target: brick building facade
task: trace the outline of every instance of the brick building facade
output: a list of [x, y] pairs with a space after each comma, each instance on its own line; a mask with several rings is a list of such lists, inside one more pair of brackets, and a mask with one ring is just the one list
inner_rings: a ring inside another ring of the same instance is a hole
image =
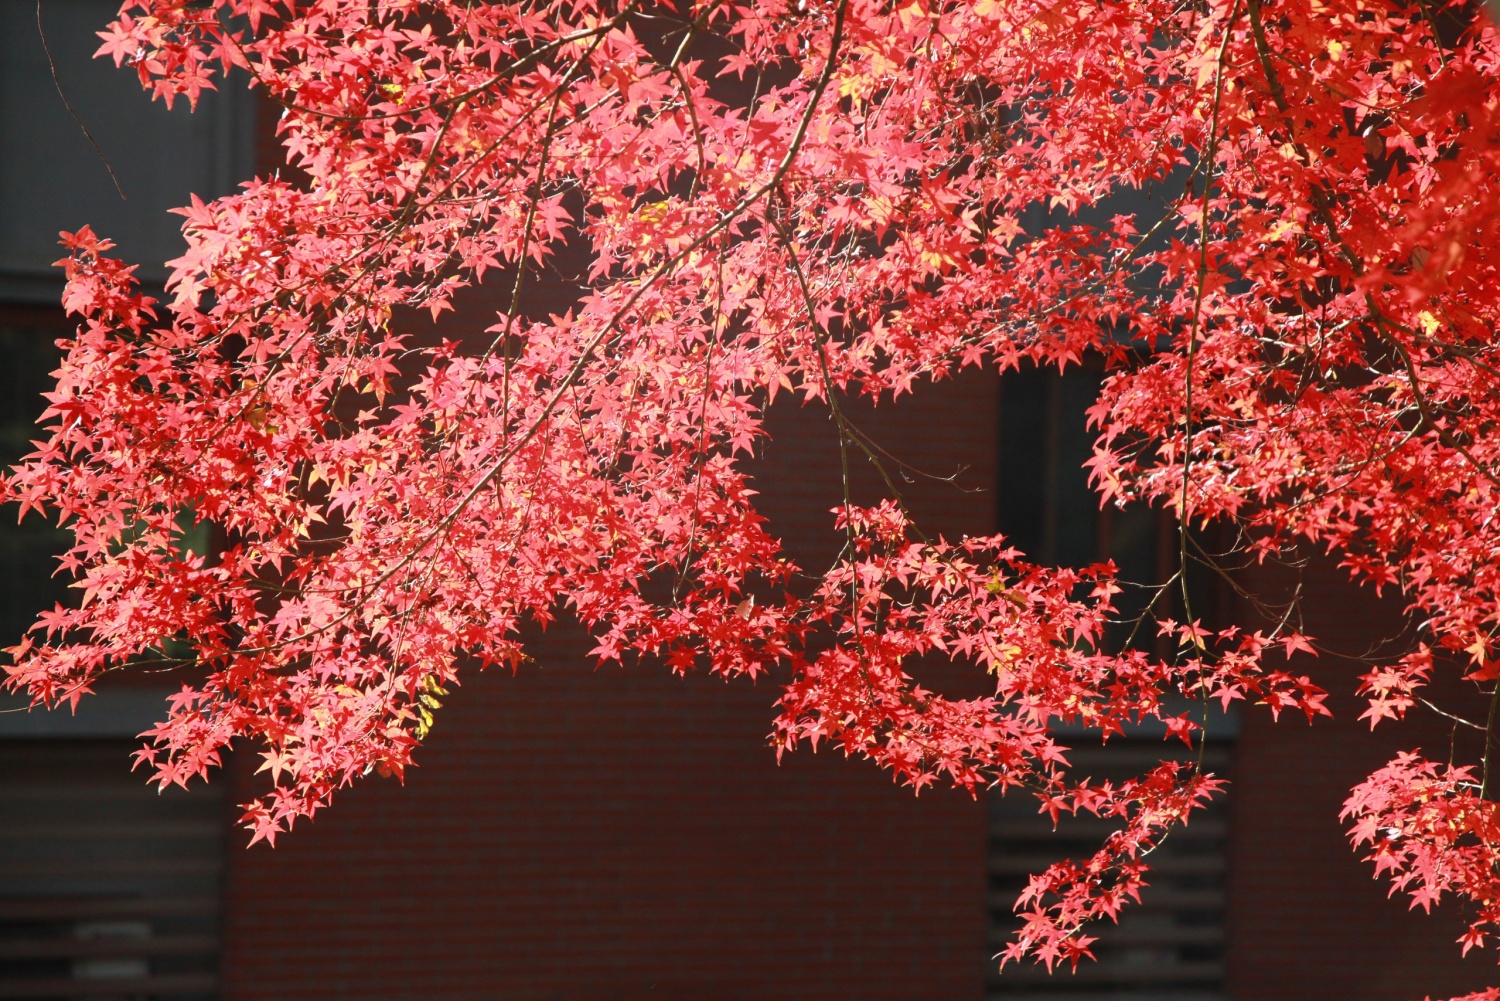
[[[256, 786], [254, 749], [240, 748], [211, 788], [153, 797], [127, 772], [128, 737], [150, 723], [160, 682], [104, 692], [75, 719], [0, 714], [0, 998], [449, 999], [837, 998], [972, 1001], [982, 998], [1392, 1001], [1478, 989], [1496, 972], [1484, 956], [1459, 961], [1454, 915], [1414, 915], [1369, 878], [1334, 819], [1348, 788], [1398, 747], [1446, 745], [1451, 733], [1437, 720], [1370, 738], [1358, 718], [1350, 664], [1326, 660], [1305, 665], [1333, 694], [1334, 721], [1272, 723], [1256, 710], [1227, 723], [1213, 751], [1234, 782], [1228, 802], [1163, 863], [1139, 919], [1105, 935], [1100, 962], [1075, 976], [992, 975], [1015, 877], [1057, 849], [1011, 806], [940, 788], [915, 797], [866, 763], [802, 751], [779, 762], [766, 742], [776, 686], [589, 665], [580, 634], [562, 625], [534, 639], [537, 662], [512, 675], [469, 673], [454, 693], [403, 786], [375, 778], [340, 794], [336, 806], [277, 843], [246, 850], [233, 814]], [[1083, 433], [1071, 383], [973, 373], [920, 391], [898, 408], [857, 408], [852, 420], [909, 467], [908, 502], [928, 532], [953, 535], [1005, 528], [1059, 561], [1132, 546], [1137, 560], [1151, 561], [1150, 522], [1103, 522], [1079, 495], [1070, 449]], [[785, 403], [770, 413], [771, 438], [753, 471], [772, 528], [803, 567], [825, 566], [839, 544], [827, 510], [840, 500], [836, 435], [823, 412]], [[5, 397], [13, 454], [23, 448], [51, 339], [65, 328], [46, 271], [0, 256], [0, 343], [11, 360]], [[1354, 652], [1397, 612], [1349, 589], [1339, 573], [1314, 560], [1304, 574], [1310, 634]], [[245, 111], [225, 107], [205, 136], [148, 130], [164, 148], [207, 149], [202, 175], [211, 181], [244, 160]], [[0, 542], [0, 619], [19, 625], [39, 597], [36, 545], [15, 533]], [[0, 91], [0, 204], [35, 201], [18, 149], [17, 102]], [[981, 695], [986, 679], [930, 668], [923, 682], [948, 695]], [[0, 242], [26, 250], [31, 215], [0, 213]], [[82, 25], [110, 3], [75, 0], [57, 9]], [[51, 160], [80, 175], [92, 168], [87, 148]], [[447, 329], [490, 313], [481, 290]], [[1289, 587], [1287, 579], [1246, 579], [1252, 590]], [[1249, 615], [1221, 594], [1223, 615]], [[876, 488], [866, 469], [855, 491]]]

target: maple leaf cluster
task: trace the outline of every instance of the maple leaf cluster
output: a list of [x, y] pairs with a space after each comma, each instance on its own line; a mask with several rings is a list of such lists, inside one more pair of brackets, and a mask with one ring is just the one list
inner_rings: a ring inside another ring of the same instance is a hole
[[[141, 754], [163, 785], [206, 773], [232, 739], [258, 742], [272, 786], [245, 814], [255, 839], [272, 839], [363, 774], [404, 770], [462, 664], [517, 665], [522, 626], [570, 613], [595, 633], [600, 661], [650, 656], [677, 670], [774, 677], [786, 684], [772, 738], [781, 749], [824, 742], [875, 760], [916, 788], [940, 779], [1037, 797], [1041, 809], [1120, 818], [1097, 856], [1040, 873], [1022, 897], [1025, 925], [1004, 956], [1071, 963], [1088, 954], [1087, 922], [1114, 914], [1143, 884], [1148, 850], [1222, 782], [1173, 762], [1120, 785], [1076, 779], [1050, 729], [1061, 721], [1109, 735], [1151, 719], [1191, 744], [1203, 734], [1174, 696], [1324, 714], [1322, 690], [1277, 665], [1310, 642], [1289, 628], [1159, 622], [1176, 656], [1112, 649], [1103, 637], [1120, 587], [1109, 564], [1077, 571], [1035, 567], [1000, 537], [929, 541], [898, 503], [835, 509], [846, 547], [832, 568], [795, 568], [766, 530], [744, 470], [767, 406], [784, 393], [829, 408], [847, 455], [862, 448], [842, 414], [849, 398], [891, 399], [968, 366], [1104, 364], [1091, 474], [1104, 502], [1165, 505], [1185, 525], [1224, 521], [1254, 559], [1306, 543], [1337, 553], [1358, 580], [1399, 591], [1421, 623], [1420, 646], [1362, 676], [1371, 722], [1404, 716], [1439, 666], [1492, 689], [1500, 679], [1500, 435], [1497, 243], [1500, 221], [1500, 38], [1480, 13], [1456, 3], [1111, 0], [1085, 5], [1034, 0], [555, 0], [546, 4], [325, 0], [131, 0], [99, 50], [165, 100], [193, 100], [237, 68], [281, 111], [278, 133], [298, 177], [260, 177], [233, 195], [183, 208], [186, 247], [157, 303], [91, 230], [66, 235], [66, 308], [81, 320], [48, 401], [46, 440], [4, 479], [4, 496], [71, 527], [79, 602], [49, 611], [13, 652], [7, 684], [47, 704], [76, 699], [108, 671], [186, 662], [194, 673]], [[1500, 837], [1482, 776], [1403, 755], [1354, 793], [1346, 813], [1380, 869], [1423, 904], [1453, 892], [1476, 907], [1466, 949], [1496, 934]], [[411, 310], [444, 311], [459, 290], [487, 279], [504, 285], [510, 304], [482, 339], [415, 349]], [[906, 669], [919, 656], [943, 655], [994, 674], [993, 697], [955, 701], [921, 688]], [[584, 247], [588, 284], [561, 316], [531, 307], [536, 270]], [[191, 525], [211, 525], [222, 543], [209, 555], [188, 546]]]

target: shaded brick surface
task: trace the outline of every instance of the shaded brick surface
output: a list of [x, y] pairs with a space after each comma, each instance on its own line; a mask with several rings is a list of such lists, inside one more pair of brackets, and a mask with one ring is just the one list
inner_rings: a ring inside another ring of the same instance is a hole
[[[232, 850], [226, 890], [226, 999], [577, 998], [758, 998], [978, 999], [985, 972], [984, 804], [948, 788], [914, 796], [867, 763], [804, 750], [778, 763], [767, 742], [777, 685], [672, 676], [659, 667], [592, 669], [585, 637], [561, 627], [546, 634], [519, 675], [470, 673], [449, 699], [405, 786], [373, 779], [340, 794], [335, 807], [268, 849]], [[992, 530], [995, 380], [972, 376], [922, 393], [910, 408], [852, 408], [863, 429], [915, 468], [946, 477], [968, 462], [963, 486], [917, 475], [903, 488], [914, 511], [935, 533]], [[774, 438], [753, 466], [771, 524], [803, 567], [821, 572], [841, 543], [827, 511], [841, 499], [837, 439], [821, 409], [779, 405], [770, 422]], [[936, 670], [926, 681], [957, 695], [985, 687], [983, 678]], [[233, 768], [240, 802], [254, 786], [252, 754], [241, 752]], [[867, 497], [872, 471], [856, 468], [856, 490]]]
[[[1372, 880], [1372, 866], [1352, 851], [1337, 815], [1351, 788], [1401, 750], [1423, 749], [1432, 759], [1447, 760], [1453, 727], [1429, 711], [1415, 710], [1404, 724], [1383, 723], [1374, 733], [1358, 718], [1365, 705], [1354, 693], [1363, 666], [1328, 655], [1298, 660], [1298, 667], [1331, 692], [1328, 704], [1336, 716], [1308, 726], [1300, 717], [1273, 723], [1263, 708], [1244, 711], [1233, 776], [1229, 901], [1229, 988], [1236, 1001], [1414, 1001], [1425, 996], [1442, 999], [1499, 982], [1493, 958], [1476, 952], [1462, 960], [1455, 940], [1464, 927], [1460, 909], [1448, 905], [1429, 916], [1409, 910], [1407, 897], [1386, 898], [1387, 883]], [[1362, 655], [1378, 637], [1400, 630], [1400, 605], [1354, 588], [1331, 561], [1314, 559], [1300, 575], [1307, 615], [1305, 631], [1336, 652]], [[1450, 710], [1472, 714], [1483, 709], [1472, 687], [1455, 682], [1435, 686], [1430, 697]], [[1247, 583], [1268, 595], [1287, 595], [1294, 575], [1261, 570], [1246, 575]], [[1240, 608], [1241, 621], [1251, 621], [1248, 609]]]

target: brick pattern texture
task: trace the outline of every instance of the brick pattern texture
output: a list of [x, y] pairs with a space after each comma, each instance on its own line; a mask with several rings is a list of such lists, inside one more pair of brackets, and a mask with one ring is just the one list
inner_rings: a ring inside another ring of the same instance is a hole
[[[1353, 694], [1362, 668], [1356, 662], [1326, 655], [1300, 659], [1296, 665], [1329, 691], [1334, 719], [1319, 718], [1313, 726], [1288, 716], [1274, 724], [1263, 708], [1244, 711], [1233, 776], [1230, 831], [1228, 988], [1235, 1001], [1412, 1001], [1421, 997], [1446, 998], [1500, 982], [1493, 958], [1476, 952], [1463, 960], [1454, 941], [1463, 928], [1462, 915], [1454, 905], [1435, 909], [1431, 916], [1409, 909], [1406, 897], [1386, 898], [1386, 885], [1372, 880], [1372, 867], [1352, 852], [1336, 816], [1350, 788], [1401, 750], [1420, 748], [1438, 761], [1447, 759], [1453, 726], [1425, 709], [1413, 712], [1407, 724], [1382, 724], [1374, 733], [1358, 717], [1365, 705]], [[1285, 598], [1299, 582], [1305, 598], [1305, 631], [1332, 650], [1356, 656], [1369, 651], [1377, 638], [1398, 633], [1403, 621], [1399, 602], [1377, 602], [1372, 593], [1355, 589], [1331, 560], [1312, 558], [1301, 572], [1258, 570], [1246, 573], [1245, 585], [1264, 595]], [[1485, 705], [1470, 684], [1435, 685], [1429, 696], [1449, 710], [1482, 719]], [[1473, 754], [1476, 741], [1459, 733], [1459, 754]], [[1240, 621], [1252, 621], [1252, 611], [1239, 608]]]
[[[268, 849], [231, 850], [225, 893], [225, 1001], [444, 998], [571, 999], [704, 998], [979, 999], [985, 973], [985, 809], [955, 789], [930, 790], [918, 798], [866, 763], [803, 750], [779, 763], [767, 742], [775, 684], [673, 676], [657, 665], [594, 670], [578, 630], [555, 626], [531, 649], [538, 660], [515, 675], [471, 672], [449, 698], [406, 786], [373, 779], [341, 794], [335, 807]], [[992, 531], [997, 384], [994, 377], [971, 375], [924, 390], [901, 409], [852, 407], [858, 425], [909, 466], [906, 499], [930, 532]], [[837, 438], [825, 409], [779, 401], [754, 475], [772, 525], [801, 567], [821, 571], [841, 545], [828, 510], [841, 499]], [[923, 681], [955, 696], [978, 693], [984, 681], [939, 670], [924, 673]], [[238, 803], [255, 788], [254, 753], [245, 752], [230, 766]], [[868, 501], [878, 479], [862, 460], [855, 469], [855, 493]]]

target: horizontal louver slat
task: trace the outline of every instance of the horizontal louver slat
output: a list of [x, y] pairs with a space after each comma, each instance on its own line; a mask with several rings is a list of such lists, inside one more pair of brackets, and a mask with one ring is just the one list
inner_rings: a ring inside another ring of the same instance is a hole
[[162, 997], [211, 994], [218, 987], [215, 974], [190, 974], [167, 974], [137, 978], [93, 979], [80, 979], [57, 977], [22, 980], [0, 980], [0, 999], [7, 1001], [37, 1001], [54, 998], [94, 998], [103, 996]]
[[[1130, 925], [1123, 927], [1106, 924], [1092, 928], [1088, 933], [1098, 940], [1091, 948], [1097, 955], [1104, 950], [1126, 946], [1194, 944], [1207, 944], [1222, 943], [1225, 938], [1224, 928], [1216, 925], [1199, 927], [1143, 928]], [[990, 944], [997, 950], [1004, 945], [1005, 938], [995, 937]]]
[[210, 916], [217, 913], [218, 899], [212, 896], [164, 896], [150, 898], [72, 897], [67, 896], [31, 899], [0, 899], [0, 921], [53, 921], [66, 919], [152, 917], [161, 916]]
[[[1221, 910], [1225, 905], [1225, 896], [1222, 890], [1176, 891], [1150, 886], [1142, 895], [1140, 903], [1132, 902], [1129, 906], [1132, 911], [1146, 914], [1163, 911], [1174, 912], [1196, 912]], [[988, 894], [987, 902], [989, 909], [997, 913], [1008, 912], [1016, 900], [1016, 889]]]
[[[1194, 988], [1219, 992], [1223, 978], [1223, 936], [1219, 935], [1207, 941], [1175, 939], [1157, 942], [1110, 943], [1103, 941], [1093, 942], [1090, 947], [1095, 959], [1081, 959], [1076, 971], [1062, 964], [1049, 971], [1043, 966], [1009, 964], [990, 985], [992, 993], [1003, 995], [1025, 988], [1077, 989], [1081, 987], [1107, 988], [1110, 998], [1118, 997], [1114, 992], [1125, 988], [1147, 986], [1164, 989]], [[1189, 950], [1213, 957], [1202, 959], [1188, 958], [1183, 954]], [[1003, 947], [1003, 943], [992, 942], [991, 947], [997, 954]]]
[[76, 999], [211, 1001], [217, 990], [218, 898], [223, 859], [224, 807], [220, 786], [158, 791], [129, 769], [130, 742], [54, 740], [0, 741], [0, 814], [22, 818], [0, 830], [0, 999]]
[[0, 860], [0, 881], [33, 882], [45, 879], [62, 879], [72, 881], [83, 879], [101, 879], [125, 877], [139, 878], [216, 875], [224, 868], [221, 856], [163, 858], [121, 851], [112, 857], [97, 859], [76, 859], [54, 858], [35, 860]]
[[217, 839], [222, 827], [216, 820], [193, 820], [110, 822], [100, 820], [82, 829], [65, 822], [19, 821], [7, 824], [0, 831], [0, 844], [42, 838], [54, 840], [61, 839], [84, 842], [91, 841], [112, 841], [122, 837], [151, 838]]
[[210, 935], [168, 935], [135, 939], [22, 938], [0, 941], [0, 959], [124, 957], [139, 957], [206, 954], [218, 951], [218, 938]]
[[[1224, 859], [1215, 856], [1195, 857], [1167, 856], [1156, 853], [1149, 861], [1150, 871], [1159, 877], [1163, 875], [1220, 873], [1224, 868]], [[990, 874], [1001, 875], [1015, 874], [1024, 875], [1043, 872], [1052, 862], [1057, 861], [1057, 855], [1023, 855], [992, 858], [989, 864]], [[1080, 847], [1080, 855], [1092, 854], [1094, 846]]]
[[[1223, 977], [1223, 963], [1219, 961], [1176, 961], [1160, 957], [1147, 956], [1135, 963], [1113, 963], [1081, 961], [1076, 971], [1068, 972], [1064, 965], [1059, 972], [1066, 972], [1071, 984], [1105, 984], [1170, 986], [1175, 984], [1199, 982], [1220, 982]], [[1043, 967], [1028, 966], [1020, 967], [1008, 966], [1005, 975], [1014, 983], [1033, 985], [1052, 981], [1058, 978]]]
[[[990, 824], [991, 838], [1002, 840], [1017, 838], [1049, 838], [1056, 833], [1053, 823], [1047, 814], [1037, 813], [1030, 816], [1013, 817], [1009, 816], [997, 817]], [[1118, 827], [1118, 822], [1090, 816], [1070, 817], [1060, 818], [1060, 822], [1066, 822], [1069, 834], [1078, 837], [1100, 838]], [[1195, 816], [1173, 836], [1180, 837], [1221, 838], [1227, 834], [1227, 823], [1204, 816]]]

